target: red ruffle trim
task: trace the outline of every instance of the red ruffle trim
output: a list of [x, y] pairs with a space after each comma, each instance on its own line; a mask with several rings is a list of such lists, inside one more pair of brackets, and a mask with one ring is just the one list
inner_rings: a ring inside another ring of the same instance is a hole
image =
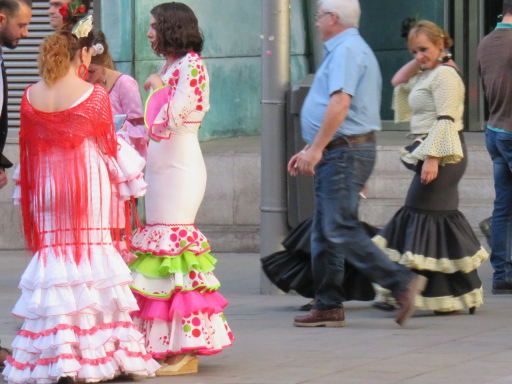
[[[151, 353], [154, 359], [163, 359], [171, 355], [191, 354], [192, 353], [197, 355], [201, 355], [205, 356], [217, 354], [221, 352], [225, 349], [231, 346], [231, 344], [223, 348], [217, 349], [199, 348], [184, 348], [179, 351], [175, 351], [157, 352]], [[230, 336], [230, 340], [233, 344], [235, 338], [231, 333]]]
[[200, 232], [194, 224], [162, 224], [154, 223], [152, 224], [147, 224], [142, 228], [136, 231], [133, 235], [130, 246], [131, 252], [139, 252], [145, 254], [150, 254], [153, 256], [179, 256], [188, 251], [198, 256], [211, 250], [205, 235]]
[[186, 291], [177, 292], [169, 299], [161, 300], [144, 296], [138, 292], [134, 291], [140, 310], [132, 313], [131, 316], [141, 318], [145, 320], [151, 320], [158, 319], [166, 321], [171, 321], [177, 313], [183, 318], [189, 316], [194, 313], [202, 313], [213, 314], [222, 313], [229, 303], [219, 292], [208, 292]]
[[[9, 364], [19, 370], [23, 370], [27, 368], [33, 369], [37, 366], [43, 366], [57, 363], [60, 360], [74, 360], [78, 361], [80, 365], [92, 365], [96, 366], [106, 364], [110, 362], [114, 356], [117, 351], [107, 352], [107, 356], [100, 358], [95, 359], [79, 358], [73, 354], [63, 354], [50, 358], [39, 359], [36, 363], [21, 363], [13, 359], [12, 356], [8, 356], [7, 360]], [[122, 350], [127, 356], [135, 358], [141, 358], [146, 361], [153, 359], [150, 353], [132, 352], [126, 349], [122, 348], [117, 350]]]
[[93, 327], [89, 329], [82, 329], [77, 326], [74, 326], [66, 324], [57, 325], [57, 326], [46, 330], [41, 332], [33, 332], [25, 330], [18, 330], [17, 335], [32, 339], [35, 339], [56, 334], [58, 331], [69, 330], [73, 331], [77, 335], [81, 336], [92, 335], [96, 333], [101, 330], [111, 329], [118, 328], [127, 328], [137, 329], [132, 322], [115, 322], [113, 323], [103, 324]]

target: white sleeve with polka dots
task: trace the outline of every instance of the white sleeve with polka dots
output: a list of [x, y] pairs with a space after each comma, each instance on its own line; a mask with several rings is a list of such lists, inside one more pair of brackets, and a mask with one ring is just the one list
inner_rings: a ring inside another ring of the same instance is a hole
[[400, 84], [394, 88], [392, 98], [392, 109], [394, 112], [394, 122], [397, 123], [403, 122], [407, 122], [411, 120], [412, 112], [409, 103], [408, 98], [410, 93], [413, 86], [416, 81], [416, 75], [409, 80], [409, 82]]
[[413, 152], [413, 156], [421, 160], [429, 156], [440, 158], [441, 165], [459, 162], [463, 157], [462, 145], [460, 140], [458, 131], [462, 129], [462, 121], [464, 98], [464, 86], [460, 76], [456, 73], [455, 69], [447, 66], [443, 66], [438, 69], [436, 74], [433, 78], [430, 87], [435, 106], [438, 119], [421, 145]]
[[169, 127], [174, 128], [179, 127], [185, 124], [200, 124], [206, 113], [209, 109], [209, 79], [206, 69], [200, 56], [194, 53], [188, 53], [179, 69], [179, 76], [176, 80], [176, 86], [172, 101], [169, 106]]

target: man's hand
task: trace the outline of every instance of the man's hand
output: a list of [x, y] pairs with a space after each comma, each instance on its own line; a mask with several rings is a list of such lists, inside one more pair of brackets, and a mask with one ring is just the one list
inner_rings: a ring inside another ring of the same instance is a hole
[[307, 146], [301, 151], [293, 156], [288, 163], [288, 172], [293, 176], [302, 175], [313, 176], [315, 173], [315, 168], [322, 158], [324, 149], [332, 139], [333, 136], [345, 119], [348, 113], [351, 103], [352, 95], [339, 91], [332, 94], [329, 101], [322, 125], [316, 135], [312, 144]]
[[8, 183], [8, 179], [4, 169], [0, 169], [0, 188], [2, 188]]
[[312, 176], [315, 174], [315, 168], [322, 158], [322, 151], [317, 150], [312, 147], [306, 146], [303, 150], [294, 155], [290, 160], [288, 164], [288, 171], [291, 176], [303, 175]]
[[427, 157], [423, 164], [421, 174], [421, 182], [424, 184], [428, 184], [437, 178], [438, 174], [439, 162], [439, 158], [431, 157]]

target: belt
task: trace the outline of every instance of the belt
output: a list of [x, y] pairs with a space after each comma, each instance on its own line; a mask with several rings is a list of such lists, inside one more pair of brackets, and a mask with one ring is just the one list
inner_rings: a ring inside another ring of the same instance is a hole
[[375, 131], [372, 131], [367, 133], [358, 135], [344, 135], [340, 137], [335, 138], [330, 142], [328, 144], [325, 148], [325, 150], [331, 150], [339, 147], [346, 146], [350, 146], [356, 144], [369, 143], [367, 142], [375, 143], [376, 139]]
[[136, 126], [137, 125], [144, 125], [145, 121], [144, 122], [144, 117], [137, 117], [135, 118], [127, 119], [127, 121], [131, 123], [131, 124]]

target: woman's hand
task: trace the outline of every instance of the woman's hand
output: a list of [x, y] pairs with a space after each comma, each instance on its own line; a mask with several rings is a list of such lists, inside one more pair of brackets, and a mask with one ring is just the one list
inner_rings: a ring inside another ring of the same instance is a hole
[[147, 91], [151, 89], [153, 90], [160, 87], [164, 85], [164, 84], [161, 78], [158, 74], [151, 74], [146, 80], [144, 84], [144, 89]]
[[439, 158], [431, 157], [427, 157], [422, 166], [421, 175], [421, 182], [424, 184], [428, 184], [437, 178], [438, 174], [439, 162]]
[[411, 78], [419, 72], [420, 68], [420, 64], [414, 59], [413, 59], [407, 63], [398, 70], [393, 77], [391, 81], [392, 86], [395, 87], [403, 83], [407, 83]]

